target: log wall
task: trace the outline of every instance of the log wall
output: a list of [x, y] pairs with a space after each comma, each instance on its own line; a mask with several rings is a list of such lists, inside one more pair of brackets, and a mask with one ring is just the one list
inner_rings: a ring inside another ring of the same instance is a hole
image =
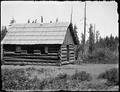
[[69, 62], [67, 59], [67, 45], [62, 45], [61, 48], [61, 52], [60, 56], [61, 64], [71, 63], [75, 61], [75, 54], [74, 49], [74, 45], [69, 45]]
[[[15, 51], [6, 51], [5, 50], [3, 59], [5, 62], [5, 64], [19, 64], [17, 65], [22, 64], [39, 64], [54, 65], [59, 65], [60, 59], [58, 54], [60, 47], [61, 46], [55, 46], [57, 45], [51, 46], [48, 45], [48, 53], [43, 54], [39, 53], [35, 54], [37, 53], [21, 53], [23, 52], [19, 53], [15, 53]], [[35, 48], [34, 45], [33, 48]]]

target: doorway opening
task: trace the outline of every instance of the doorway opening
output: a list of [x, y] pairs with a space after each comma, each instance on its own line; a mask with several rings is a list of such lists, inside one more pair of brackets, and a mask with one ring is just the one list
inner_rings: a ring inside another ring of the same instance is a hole
[[69, 61], [69, 45], [67, 45], [67, 61]]

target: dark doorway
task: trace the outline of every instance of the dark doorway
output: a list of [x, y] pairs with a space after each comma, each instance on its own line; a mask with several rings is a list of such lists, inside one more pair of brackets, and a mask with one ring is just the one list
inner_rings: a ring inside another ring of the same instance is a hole
[[40, 48], [41, 54], [45, 54], [45, 47], [43, 46], [41, 47]]
[[33, 46], [27, 46], [27, 52], [31, 54], [33, 54]]
[[69, 45], [67, 45], [67, 61], [69, 61]]

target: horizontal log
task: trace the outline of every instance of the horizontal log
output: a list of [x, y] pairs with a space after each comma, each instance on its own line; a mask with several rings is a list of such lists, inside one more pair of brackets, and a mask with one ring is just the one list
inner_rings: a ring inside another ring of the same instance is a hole
[[9, 52], [5, 51], [4, 50], [4, 54], [14, 54], [16, 52], [7, 51]]
[[70, 60], [75, 60], [75, 58], [70, 58]]
[[76, 54], [73, 52], [68, 53], [71, 55], [72, 55]]
[[67, 51], [67, 49], [61, 49], [61, 51]]
[[74, 49], [73, 48], [69, 48], [70, 51], [74, 51]]
[[73, 54], [68, 55], [71, 57], [72, 57], [76, 56]]
[[67, 53], [67, 49], [66, 51], [61, 51], [61, 53]]
[[68, 55], [71, 57], [72, 57], [76, 56], [73, 54]]
[[67, 57], [67, 53], [66, 55], [61, 55], [60, 57], [62, 58]]
[[74, 45], [69, 45], [69, 47], [74, 47]]
[[60, 55], [64, 55], [65, 56], [66, 55], [67, 57], [67, 52], [61, 52]]
[[66, 60], [61, 60], [61, 62], [68, 61]]
[[66, 48], [66, 45], [62, 45], [61, 48]]
[[67, 48], [61, 48], [61, 50], [67, 50]]
[[71, 54], [72, 54], [76, 53], [73, 51], [68, 52]]
[[74, 56], [75, 54], [74, 53], [70, 53], [70, 56]]
[[13, 56], [11, 55], [20, 56], [54, 56], [52, 55], [57, 56], [59, 54], [57, 53], [53, 53], [43, 54], [39, 55], [41, 54], [33, 54], [25, 53], [27, 54], [17, 53], [4, 53], [5, 56]]
[[[67, 57], [67, 54], [61, 54], [60, 57]], [[74, 54], [69, 54], [69, 57], [74, 57], [76, 55]]]
[[14, 58], [19, 58], [32, 59], [42, 59], [49, 60], [53, 59], [54, 60], [58, 60], [60, 58], [57, 56], [10, 56]]
[[61, 56], [61, 58], [67, 58], [67, 56]]
[[76, 52], [73, 50], [69, 50], [69, 52]]
[[71, 51], [68, 53], [75, 53], [75, 51]]
[[58, 53], [58, 51], [47, 51], [50, 53]]
[[[61, 58], [62, 61], [67, 61], [67, 58]], [[69, 58], [69, 60], [75, 60], [74, 56], [73, 58]]]
[[[74, 50], [74, 48], [70, 47], [69, 46], [69, 50], [75, 51]], [[67, 48], [61, 48], [62, 51], [67, 50]]]
[[61, 62], [61, 65], [67, 64], [71, 64], [75, 62], [76, 61], [73, 60], [69, 61], [65, 61]]
[[6, 62], [3, 64], [8, 65], [24, 65], [22, 64], [29, 65], [47, 65], [45, 66], [49, 65], [54, 66], [59, 65], [59, 63], [37, 63], [33, 62], [35, 63], [27, 62]]
[[61, 58], [61, 60], [67, 60], [67, 58]]
[[73, 48], [74, 50], [74, 47], [70, 46], [69, 47], [69, 48]]
[[58, 48], [48, 48], [48, 51], [55, 50], [53, 51], [58, 51], [60, 49]]
[[21, 62], [21, 61], [24, 62], [42, 62], [47, 63], [48, 62], [53, 63], [51, 62], [55, 63], [53, 62], [58, 62], [58, 60], [50, 60], [38, 59], [28, 59], [16, 58], [6, 57], [2, 59], [6, 61]]
[[75, 59], [75, 57], [71, 57], [69, 58], [70, 60]]
[[71, 60], [69, 61], [70, 63], [75, 62], [75, 60]]
[[63, 61], [65, 62], [61, 62], [61, 64], [68, 64], [70, 62], [67, 61]]
[[[59, 57], [64, 58], [68, 56], [66, 55], [63, 55]], [[75, 55], [69, 55], [69, 57], [75, 57]]]

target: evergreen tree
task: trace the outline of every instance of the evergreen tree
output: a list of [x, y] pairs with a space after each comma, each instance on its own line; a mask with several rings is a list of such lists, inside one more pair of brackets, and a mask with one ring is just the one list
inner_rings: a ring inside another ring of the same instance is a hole
[[96, 43], [98, 43], [100, 34], [99, 31], [96, 31], [96, 35], [95, 33], [96, 37], [95, 35], [96, 39]]
[[7, 30], [6, 26], [2, 26], [1, 37], [1, 42], [5, 36], [7, 32]]
[[94, 35], [93, 28], [92, 24], [90, 24], [89, 33], [89, 53], [92, 53], [94, 49], [94, 45], [95, 39]]

